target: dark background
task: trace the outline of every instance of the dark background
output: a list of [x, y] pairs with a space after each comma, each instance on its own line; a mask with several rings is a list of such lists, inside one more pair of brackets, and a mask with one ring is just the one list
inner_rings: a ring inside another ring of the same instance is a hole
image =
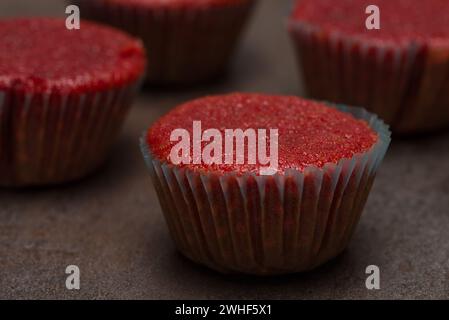
[[[161, 115], [181, 102], [207, 94], [241, 91], [302, 95], [303, 91], [298, 75], [292, 48], [284, 26], [290, 1], [261, 0], [228, 76], [219, 83], [187, 91], [143, 91], [136, 101], [123, 132], [112, 153], [110, 160], [100, 172], [80, 182], [63, 187], [16, 191], [0, 190], [0, 298], [54, 298], [223, 299], [386, 298], [449, 298], [449, 133], [412, 139], [395, 139], [381, 169], [356, 233], [347, 251], [335, 260], [309, 273], [280, 277], [260, 278], [220, 275], [191, 263], [176, 253], [166, 229], [157, 198], [139, 151], [138, 139], [142, 131]], [[0, 16], [47, 15], [64, 16], [65, 6], [62, 0], [0, 0]], [[70, 291], [65, 288], [65, 267], [73, 263], [81, 268], [81, 291]], [[370, 291], [365, 288], [365, 268], [371, 264], [379, 265], [381, 272], [381, 290]]]

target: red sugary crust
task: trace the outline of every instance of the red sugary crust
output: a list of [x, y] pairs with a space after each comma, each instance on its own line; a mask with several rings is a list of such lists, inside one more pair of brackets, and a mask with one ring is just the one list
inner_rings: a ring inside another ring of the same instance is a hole
[[[231, 94], [205, 97], [191, 101], [179, 106], [160, 119], [148, 130], [147, 141], [154, 155], [164, 161], [170, 158], [171, 149], [178, 141], [170, 141], [170, 135], [173, 130], [181, 128], [187, 130], [193, 138], [192, 127], [193, 121], [201, 121], [202, 130], [218, 127], [224, 137], [224, 129], [277, 129], [279, 134], [279, 146], [278, 150], [279, 172], [294, 168], [301, 171], [306, 167], [312, 165], [321, 167], [327, 163], [336, 163], [343, 158], [351, 158], [354, 154], [364, 152], [370, 149], [377, 142], [377, 135], [365, 121], [355, 119], [352, 115], [337, 110], [324, 103], [291, 96], [282, 96], [247, 93], [233, 93]], [[231, 172], [237, 172], [242, 173], [259, 171], [260, 165], [243, 164], [221, 164], [217, 165], [197, 164], [187, 164], [190, 168], [204, 171]], [[266, 141], [270, 145], [270, 137]]]
[[[449, 2], [445, 0], [412, 1], [406, 0], [378, 0], [374, 2], [369, 0], [339, 0], [337, 4], [334, 0], [297, 0], [293, 9], [290, 20], [318, 27], [325, 32], [338, 32], [350, 37], [363, 38], [383, 43], [397, 44], [408, 44], [412, 42], [424, 42], [435, 41], [449, 43], [449, 30], [445, 26], [449, 17]], [[367, 30], [365, 24], [368, 14], [364, 11], [372, 5], [378, 6], [380, 15], [380, 30]]]
[[389, 124], [394, 132], [401, 134], [410, 134], [438, 130], [449, 127], [449, 47], [446, 42], [434, 40], [428, 41], [395, 43], [380, 41], [374, 41], [368, 37], [353, 37], [342, 33], [327, 31], [292, 18], [289, 24], [290, 33], [296, 48], [300, 65], [308, 95], [315, 98], [353, 105], [363, 106], [377, 114]]
[[145, 44], [149, 62], [146, 77], [147, 83], [159, 85], [172, 84], [192, 84], [209, 80], [225, 72], [226, 68], [235, 49], [240, 35], [253, 7], [255, 0], [228, 1], [216, 2], [204, 2], [203, 6], [141, 5], [133, 5], [132, 3], [103, 1], [99, 0], [78, 0], [74, 3], [79, 5], [84, 17], [115, 26], [141, 38]]
[[[13, 187], [23, 187], [56, 184], [79, 179], [90, 173], [104, 161], [111, 145], [117, 136], [136, 92], [145, 64], [143, 49], [138, 42], [120, 32], [82, 22], [83, 36], [89, 38], [89, 30], [112, 36], [117, 34], [117, 42], [111, 46], [119, 46], [118, 51], [111, 49], [110, 55], [119, 54], [121, 59], [127, 57], [131, 60], [122, 65], [123, 69], [119, 70], [100, 62], [96, 64], [97, 68], [77, 68], [70, 62], [71, 58], [65, 56], [58, 59], [50, 59], [52, 52], [45, 53], [45, 48], [51, 49], [52, 45], [47, 43], [37, 50], [41, 56], [35, 58], [43, 60], [41, 64], [24, 59], [21, 55], [28, 52], [0, 53], [2, 59], [8, 54], [18, 57], [17, 60], [9, 60], [5, 65], [0, 58], [0, 68], [2, 72], [0, 84], [0, 186]], [[30, 23], [50, 29], [57, 24], [59, 28], [50, 30], [58, 34], [66, 35], [64, 20], [39, 18], [4, 21], [0, 23], [0, 33], [5, 31], [5, 23], [18, 24], [14, 43], [31, 43], [38, 38], [42, 39], [42, 35], [22, 34], [26, 39], [20, 39], [23, 26]], [[79, 52], [77, 47], [87, 44], [81, 38], [71, 44], [72, 52]], [[90, 71], [89, 76], [77, 81], [72, 80], [78, 75]], [[27, 76], [38, 69], [38, 76]], [[121, 47], [122, 40], [131, 45]], [[66, 45], [66, 39], [59, 44]], [[73, 58], [83, 59], [82, 55]], [[77, 61], [83, 65], [86, 61]], [[2, 38], [0, 42], [9, 40]], [[66, 46], [59, 50], [66, 50]], [[114, 40], [111, 36], [108, 41]]]
[[8, 19], [0, 21], [0, 45], [3, 49], [0, 53], [0, 90], [13, 90], [23, 93], [48, 93], [57, 91], [63, 94], [93, 92], [118, 88], [129, 85], [139, 80], [146, 67], [145, 52], [141, 42], [118, 30], [86, 21], [81, 21], [81, 28], [77, 30], [67, 30], [65, 24], [65, 20], [56, 18], [21, 18], [17, 19]]

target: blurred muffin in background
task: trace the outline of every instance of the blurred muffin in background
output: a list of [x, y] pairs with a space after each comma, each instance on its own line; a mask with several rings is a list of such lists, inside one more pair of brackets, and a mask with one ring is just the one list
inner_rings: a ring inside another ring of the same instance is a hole
[[[376, 113], [388, 123], [396, 133], [407, 134], [438, 130], [449, 126], [449, 1], [445, 0], [411, 1], [407, 0], [379, 0], [375, 1], [361, 0], [302, 0], [296, 2], [289, 20], [289, 30], [297, 50], [308, 94], [312, 97], [366, 107]], [[380, 10], [380, 30], [368, 30], [365, 23], [370, 14], [366, 13], [367, 6], [376, 4]]]
[[77, 0], [73, 2], [80, 7], [81, 17], [98, 21], [120, 28], [142, 39], [146, 47], [149, 60], [146, 77], [146, 83], [154, 85], [188, 85], [209, 80], [222, 74], [226, 69], [237, 44], [240, 35], [256, 0], [106, 0]]
[[94, 170], [105, 160], [108, 150], [118, 134], [145, 70], [145, 51], [140, 41], [112, 28], [82, 21], [80, 30], [67, 30], [64, 19], [43, 18], [0, 20], [0, 185], [17, 187], [56, 184], [81, 178]]

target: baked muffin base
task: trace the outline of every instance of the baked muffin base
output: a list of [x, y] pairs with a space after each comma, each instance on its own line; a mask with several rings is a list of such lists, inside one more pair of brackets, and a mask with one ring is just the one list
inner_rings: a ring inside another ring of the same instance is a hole
[[145, 45], [149, 61], [146, 74], [146, 85], [164, 86], [171, 85], [181, 86], [197, 84], [213, 79], [225, 73], [240, 36], [255, 4], [256, 0], [243, 0], [223, 5], [204, 5], [192, 8], [163, 6], [144, 7], [127, 4], [97, 0], [78, 0], [74, 2], [79, 5], [84, 18], [90, 19], [114, 26], [141, 38]]
[[406, 44], [397, 44], [389, 42], [372, 41], [356, 36], [346, 36], [338, 32], [327, 32], [303, 22], [289, 21], [289, 29], [297, 54], [307, 93], [311, 97], [350, 105], [365, 106], [368, 110], [377, 114], [389, 124], [395, 133], [405, 135], [435, 131], [449, 127], [449, 44], [431, 42], [417, 42]]
[[303, 172], [288, 170], [284, 175], [258, 176], [251, 174], [242, 175], [195, 171], [187, 168], [180, 168], [155, 158], [151, 153], [144, 136], [141, 140], [141, 148], [159, 198], [168, 227], [178, 250], [193, 261], [224, 273], [242, 273], [258, 275], [283, 274], [310, 270], [336, 256], [345, 249], [353, 233], [362, 212], [377, 171], [390, 143], [390, 133], [387, 126], [375, 116], [362, 109], [343, 106], [337, 106], [340, 110], [352, 113], [356, 118], [366, 120], [379, 136], [379, 140], [368, 152], [356, 155], [350, 159], [343, 159], [337, 164], [326, 164], [323, 168], [309, 167]]
[[117, 137], [137, 90], [140, 86], [140, 82], [109, 90], [94, 92], [65, 94], [58, 91], [46, 93], [33, 93], [10, 90], [0, 92], [0, 186], [7, 187], [26, 187], [58, 184], [80, 179], [93, 171], [103, 163], [113, 142]]

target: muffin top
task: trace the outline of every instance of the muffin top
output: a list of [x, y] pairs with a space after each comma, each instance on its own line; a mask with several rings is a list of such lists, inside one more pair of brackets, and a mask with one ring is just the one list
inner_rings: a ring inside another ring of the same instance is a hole
[[100, 90], [128, 84], [137, 80], [143, 74], [145, 66], [145, 56], [143, 47], [139, 41], [115, 29], [83, 21], [79, 30], [68, 30], [65, 25], [65, 20], [54, 18], [23, 18], [23, 19], [0, 20], [0, 89], [20, 90], [32, 92], [47, 92], [51, 91], [70, 92], [84, 92], [92, 90]]
[[[445, 43], [449, 42], [449, 1], [443, 0], [412, 1], [408, 0], [378, 0], [374, 1], [366, 0], [301, 0], [296, 2], [292, 15], [292, 21], [300, 21], [314, 26], [318, 26], [327, 31], [336, 31], [351, 35], [378, 40], [382, 42], [388, 41], [397, 43], [415, 41], [441, 41]], [[365, 13], [366, 8], [373, 4], [378, 6], [380, 10], [380, 30], [367, 30], [365, 24], [366, 19], [370, 15]]]
[[[278, 162], [277, 172], [282, 174], [288, 169], [295, 169], [301, 171], [310, 166], [322, 167], [327, 163], [336, 163], [343, 158], [352, 158], [355, 154], [365, 152], [371, 149], [378, 139], [377, 133], [371, 129], [367, 122], [355, 118], [350, 114], [339, 111], [323, 103], [290, 96], [274, 96], [258, 94], [249, 94], [236, 93], [227, 95], [206, 97], [189, 102], [179, 106], [158, 120], [147, 132], [146, 141], [153, 156], [164, 162], [173, 164], [171, 153], [174, 147], [181, 139], [170, 139], [175, 129], [184, 129], [190, 134], [190, 146], [194, 144], [193, 122], [201, 121], [202, 132], [210, 128], [217, 129], [222, 135], [222, 143], [224, 144], [226, 129], [240, 129], [244, 131], [248, 129], [266, 129], [267, 144], [266, 148], [268, 156], [271, 136], [270, 129], [278, 129]], [[226, 150], [223, 146], [223, 160], [221, 164], [189, 163], [176, 164], [183, 167], [222, 173], [235, 172], [240, 174], [249, 172], [258, 174], [261, 165], [258, 158], [256, 164], [251, 164], [247, 161], [243, 164], [231, 163], [225, 163]], [[202, 151], [213, 140], [201, 141]], [[244, 148], [246, 158], [249, 143], [247, 139]], [[237, 143], [233, 144], [233, 151], [235, 156]], [[192, 146], [190, 152], [190, 158], [193, 159]]]
[[174, 8], [181, 7], [186, 8], [191, 8], [207, 6], [217, 6], [230, 5], [244, 2], [253, 1], [251, 0], [107, 0], [105, 1], [118, 4], [129, 5], [135, 5], [145, 7], [157, 7]]

